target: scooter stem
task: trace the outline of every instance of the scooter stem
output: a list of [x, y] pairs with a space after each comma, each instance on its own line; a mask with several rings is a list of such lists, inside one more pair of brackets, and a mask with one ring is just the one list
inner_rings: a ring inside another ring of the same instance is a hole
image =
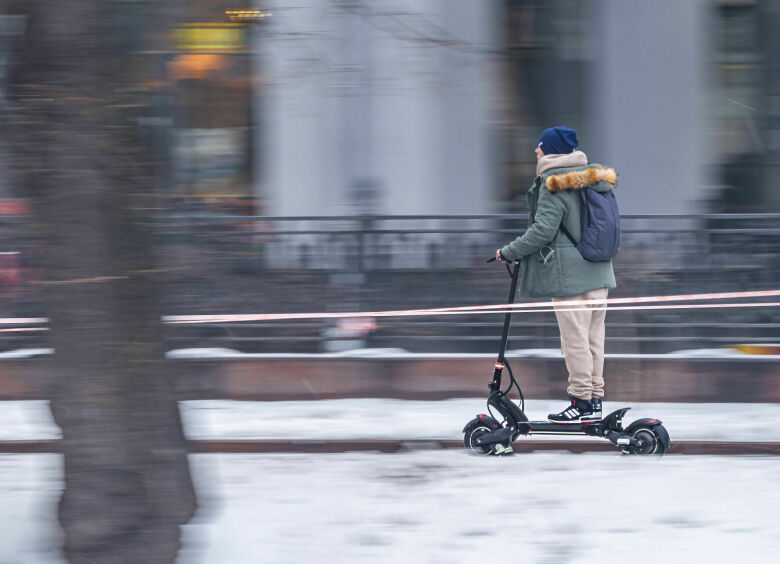
[[[489, 386], [491, 390], [495, 391], [500, 389], [502, 372], [504, 367], [505, 360], [504, 356], [506, 348], [511, 321], [512, 311], [511, 308], [506, 315], [504, 323], [498, 356], [494, 369], [493, 380]], [[512, 279], [509, 297], [507, 303], [511, 305], [514, 301], [519, 277], [520, 267], [519, 261], [515, 261], [514, 268], [511, 273]]]

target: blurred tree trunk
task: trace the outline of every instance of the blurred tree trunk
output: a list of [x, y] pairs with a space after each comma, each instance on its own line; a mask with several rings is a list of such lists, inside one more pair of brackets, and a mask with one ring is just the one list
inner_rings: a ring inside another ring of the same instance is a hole
[[[59, 507], [59, 519], [65, 533], [65, 552], [69, 563], [173, 563], [180, 543], [180, 525], [188, 521], [196, 508], [174, 388], [165, 367], [159, 303], [158, 266], [155, 260], [151, 223], [144, 218], [153, 204], [148, 193], [154, 191], [153, 163], [136, 138], [135, 129], [127, 114], [134, 84], [130, 39], [121, 19], [120, 3], [100, 0], [26, 1], [28, 27], [13, 70], [13, 110], [10, 117], [20, 193], [32, 201], [46, 262], [46, 279], [42, 281], [55, 351], [50, 394], [54, 416], [64, 435], [65, 489]], [[149, 2], [148, 11], [165, 10], [163, 2]]]

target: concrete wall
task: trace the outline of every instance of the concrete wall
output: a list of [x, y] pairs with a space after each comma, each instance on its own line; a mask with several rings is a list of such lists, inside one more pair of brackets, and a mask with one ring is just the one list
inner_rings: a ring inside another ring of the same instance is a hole
[[[359, 397], [382, 397], [425, 400], [438, 400], [457, 397], [487, 397], [494, 359], [490, 356], [424, 357], [389, 359], [357, 359], [280, 357], [279, 358], [207, 360], [168, 360], [179, 399], [308, 400]], [[669, 359], [625, 356], [621, 358], [607, 358], [605, 366], [607, 397], [610, 401], [639, 402], [780, 402], [780, 365], [773, 358]], [[56, 373], [46, 359], [4, 360], [0, 362], [0, 400], [48, 399]], [[516, 377], [521, 383], [526, 399], [565, 399], [565, 367], [563, 359], [510, 358]]]

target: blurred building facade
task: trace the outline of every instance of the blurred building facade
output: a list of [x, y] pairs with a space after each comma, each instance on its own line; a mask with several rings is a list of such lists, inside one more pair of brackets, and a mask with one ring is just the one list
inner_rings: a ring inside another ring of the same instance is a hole
[[610, 163], [621, 172], [621, 205], [624, 213], [672, 213], [780, 209], [780, 199], [771, 188], [778, 178], [780, 73], [773, 55], [780, 52], [772, 26], [780, 23], [777, 0], [658, 0], [651, 3], [563, 0], [427, 0], [333, 1], [270, 0], [260, 3], [274, 14], [256, 40], [257, 157], [264, 171], [254, 179], [255, 192], [275, 215], [313, 215], [364, 212], [403, 214], [476, 213], [520, 208], [534, 171], [534, 146], [542, 128], [563, 123], [579, 130], [582, 147], [593, 161]]
[[503, 40], [500, 31], [504, 8], [501, 2], [406, 0], [381, 0], [376, 2], [276, 0], [262, 4], [274, 14], [259, 36], [260, 104], [263, 128], [260, 159], [267, 164], [267, 172], [257, 183], [275, 215], [332, 215], [370, 212], [401, 214], [430, 213], [478, 213], [488, 211], [498, 195], [490, 123], [495, 121], [495, 101], [500, 83], [497, 53]]
[[[352, 213], [423, 214], [472, 213], [520, 210], [534, 171], [533, 149], [541, 129], [564, 123], [580, 131], [581, 145], [593, 161], [610, 163], [621, 172], [621, 205], [624, 213], [741, 212], [780, 210], [780, 95], [780, 0], [657, 0], [649, 4], [616, 0], [193, 0], [186, 3], [170, 49], [152, 15], [150, 0], [117, 3], [117, 14], [139, 54], [139, 84], [148, 94], [148, 108], [137, 120], [170, 168], [159, 188], [167, 194], [202, 202], [234, 202], [242, 214], [311, 215]], [[24, 31], [23, 1], [14, 1], [0, 17], [0, 101], [4, 96], [8, 54]], [[229, 14], [244, 10], [267, 15], [258, 26]]]

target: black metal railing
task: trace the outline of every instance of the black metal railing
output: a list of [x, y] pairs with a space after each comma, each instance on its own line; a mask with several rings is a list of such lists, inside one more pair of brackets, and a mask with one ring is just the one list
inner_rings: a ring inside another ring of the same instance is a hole
[[[508, 282], [503, 270], [483, 263], [496, 248], [523, 231], [527, 220], [514, 214], [486, 215], [271, 217], [189, 219], [168, 217], [160, 221], [160, 232], [167, 249], [198, 248], [201, 262], [185, 276], [198, 300], [169, 303], [175, 313], [366, 311], [503, 303]], [[780, 214], [741, 214], [737, 215], [629, 215], [623, 217], [623, 246], [615, 264], [619, 287], [611, 294], [618, 297], [774, 288], [780, 277]], [[474, 316], [449, 316], [445, 318], [391, 318], [378, 320], [376, 329], [360, 331], [332, 321], [239, 325], [231, 324], [173, 330], [176, 345], [195, 342], [255, 351], [316, 351], [355, 346], [400, 348], [415, 351], [492, 351], [501, 320], [498, 314]], [[608, 325], [608, 350], [615, 352], [665, 352], [682, 348], [708, 348], [749, 341], [779, 342], [780, 315], [773, 307], [740, 311], [642, 311], [610, 313]], [[517, 315], [513, 324], [512, 348], [555, 348], [558, 337], [554, 318], [550, 313]], [[211, 299], [203, 290], [218, 286], [224, 284]]]
[[[484, 215], [268, 217], [160, 215], [153, 227], [159, 236], [160, 255], [166, 269], [165, 288], [166, 314], [371, 311], [504, 303], [509, 281], [504, 270], [484, 262], [500, 246], [525, 230], [526, 218], [508, 214]], [[627, 215], [622, 218], [623, 235], [621, 251], [614, 263], [619, 286], [610, 296], [621, 297], [777, 288], [780, 281], [780, 214], [711, 215]], [[398, 348], [418, 352], [494, 352], [502, 319], [498, 313], [466, 316], [382, 318], [364, 325], [330, 320], [288, 321], [168, 327], [169, 347], [218, 346], [249, 352], [314, 352], [352, 347]], [[746, 308], [731, 310], [671, 310], [610, 312], [607, 324], [607, 352], [662, 352], [681, 349], [712, 348], [748, 342], [780, 343], [780, 311], [776, 308]], [[558, 337], [554, 316], [550, 312], [514, 316], [510, 349], [556, 348]], [[0, 346], [7, 349], [39, 343], [41, 334], [0, 333]], [[20, 311], [30, 315], [29, 292]], [[5, 312], [15, 298], [9, 294]]]

